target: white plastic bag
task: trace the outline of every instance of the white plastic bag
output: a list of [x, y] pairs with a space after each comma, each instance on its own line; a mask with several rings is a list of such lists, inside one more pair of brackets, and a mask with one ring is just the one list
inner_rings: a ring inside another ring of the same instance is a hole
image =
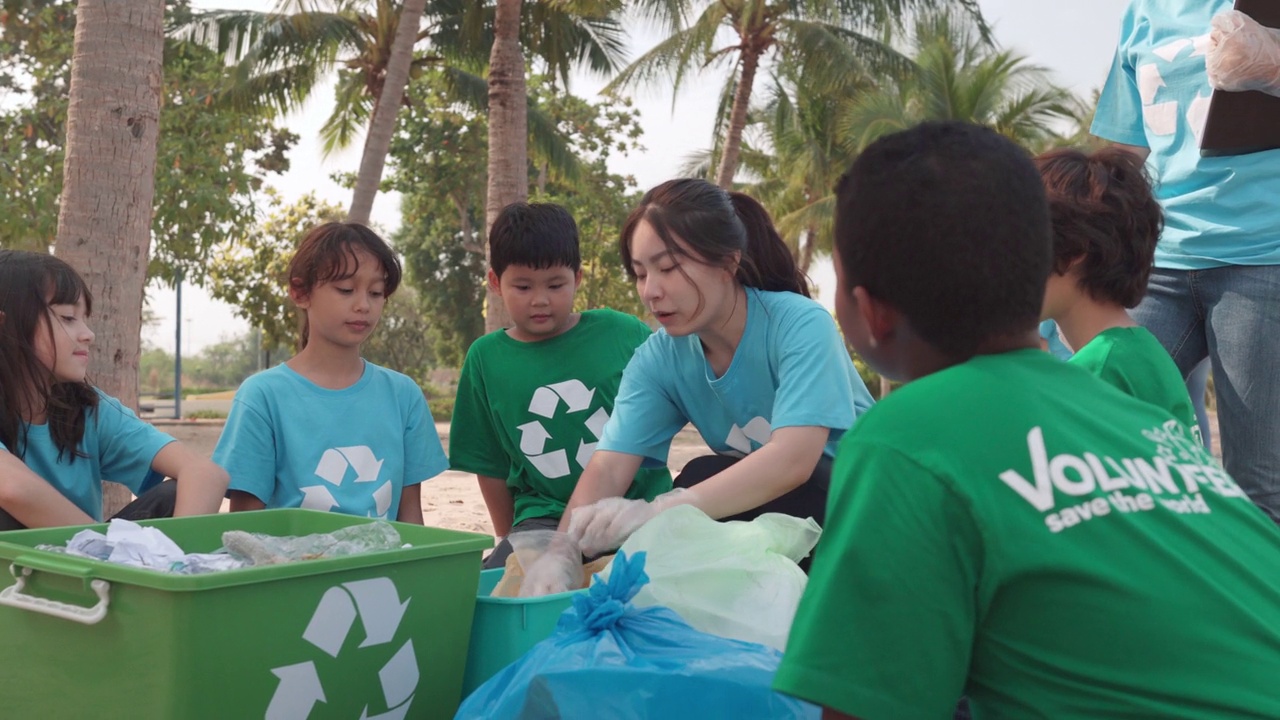
[[1216, 89], [1234, 92], [1256, 90], [1280, 97], [1280, 30], [1265, 28], [1248, 16], [1238, 11], [1230, 10], [1219, 14], [1212, 19], [1209, 49], [1206, 56], [1206, 68], [1211, 87]]
[[[717, 522], [692, 505], [681, 505], [663, 512], [640, 528], [622, 546], [621, 551], [632, 557], [639, 551], [647, 554], [645, 570], [650, 580], [631, 601], [638, 607], [660, 605], [672, 609], [697, 630], [725, 637], [758, 643], [784, 651], [792, 621], [808, 579], [797, 563], [814, 548], [822, 531], [815, 521], [769, 512], [750, 522]], [[608, 578], [608, 569], [600, 575]]]

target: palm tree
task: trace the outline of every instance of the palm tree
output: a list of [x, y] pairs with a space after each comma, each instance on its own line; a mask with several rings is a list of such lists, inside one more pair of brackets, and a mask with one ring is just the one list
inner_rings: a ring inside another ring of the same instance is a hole
[[[284, 113], [300, 108], [317, 87], [337, 72], [336, 103], [320, 132], [326, 154], [347, 146], [369, 122], [386, 83], [402, 6], [393, 0], [280, 0], [272, 12], [215, 10], [197, 15], [180, 31], [219, 49], [237, 61], [221, 100], [246, 111]], [[487, 92], [483, 72], [492, 35], [492, 16], [475, 0], [427, 0], [413, 47], [425, 43], [430, 51], [417, 53], [408, 64], [410, 77], [418, 75], [426, 66], [442, 67], [459, 100], [480, 109], [487, 107]], [[622, 56], [621, 32], [614, 18], [578, 15], [575, 3], [549, 3], [526, 21], [530, 44], [550, 69], [566, 78], [572, 65], [582, 60], [596, 70], [617, 68]], [[536, 148], [553, 162], [569, 163], [565, 170], [572, 171], [572, 158], [551, 129], [550, 118], [530, 118]], [[378, 185], [376, 180], [358, 176], [357, 185]], [[412, 100], [401, 96], [401, 104]]]
[[[66, 159], [55, 246], [56, 253], [83, 274], [96, 302], [96, 341], [90, 372], [96, 383], [127, 406], [137, 406], [142, 304], [150, 244], [164, 43], [164, 3], [160, 0], [80, 0], [76, 9], [76, 25], [67, 116]], [[104, 512], [108, 516], [127, 503], [131, 494], [121, 486], [104, 486]]]
[[792, 82], [774, 84], [767, 105], [759, 112], [757, 124], [763, 141], [773, 152], [753, 152], [747, 155], [746, 169], [761, 180], [745, 188], [770, 209], [779, 232], [791, 247], [801, 269], [808, 271], [823, 240], [830, 238], [833, 230], [834, 200], [831, 192], [840, 176], [856, 156], [842, 143], [838, 130], [840, 99], [848, 100], [873, 87], [870, 78], [851, 80], [848, 90], [837, 97], [819, 95], [803, 85]]
[[396, 124], [396, 115], [408, 81], [420, 22], [427, 0], [406, 0], [399, 17], [397, 30], [388, 61], [385, 82], [370, 119], [368, 132], [348, 217], [349, 221], [368, 225], [373, 202], [381, 180], [386, 156]]
[[928, 120], [960, 120], [989, 126], [1034, 150], [1061, 142], [1054, 128], [1079, 113], [1080, 102], [1067, 91], [1052, 84], [1044, 70], [1029, 64], [1021, 56], [997, 49], [984, 39], [980, 28], [942, 15], [920, 19], [913, 32], [911, 71], [878, 79], [867, 76], [854, 79], [842, 94], [815, 95], [811, 89], [789, 78], [775, 85], [769, 102], [758, 113], [756, 127], [768, 152], [759, 152], [746, 166], [758, 180], [745, 188], [769, 207], [778, 228], [805, 269], [816, 254], [829, 253], [834, 215], [833, 189], [839, 177], [865, 147], [879, 137]]
[[[502, 208], [511, 203], [526, 200], [528, 192], [527, 116], [525, 99], [527, 95], [524, 58], [519, 39], [522, 0], [498, 0], [495, 11], [494, 32], [488, 75], [489, 124], [488, 147], [488, 182], [486, 200], [486, 232], [490, 229]], [[489, 287], [486, 293], [485, 331], [490, 332], [510, 324], [510, 317], [496, 293]]]
[[[734, 68], [722, 94], [722, 112], [716, 132], [723, 135], [715, 181], [722, 187], [730, 187], [740, 161], [741, 144], [757, 73], [767, 59], [773, 61], [769, 67], [801, 79], [810, 87], [822, 91], [839, 90], [862, 69], [906, 68], [905, 58], [876, 34], [909, 14], [946, 7], [960, 8], [982, 25], [977, 0], [733, 0], [710, 2], [687, 28], [679, 28], [621, 72], [605, 91], [610, 92], [660, 79], [672, 79], [677, 90], [690, 72], [717, 63], [732, 62]], [[691, 11], [689, 0], [671, 0], [663, 5], [678, 11], [680, 18]], [[716, 46], [724, 27], [732, 31], [730, 44]]]
[[1034, 151], [1057, 138], [1053, 126], [1072, 117], [1079, 102], [1070, 92], [1053, 84], [1046, 69], [1028, 63], [1025, 57], [1008, 50], [994, 49], [971, 28], [947, 15], [941, 14], [921, 19], [914, 32], [914, 70], [899, 81], [882, 84], [877, 91], [861, 94], [845, 105], [839, 127], [845, 146], [856, 153], [878, 138], [928, 120], [958, 120], [988, 126]]

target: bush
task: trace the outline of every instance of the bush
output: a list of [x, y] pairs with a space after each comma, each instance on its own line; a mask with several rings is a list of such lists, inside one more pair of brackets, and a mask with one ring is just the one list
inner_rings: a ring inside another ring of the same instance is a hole
[[428, 400], [428, 407], [434, 421], [438, 422], [442, 422], [451, 420], [454, 407], [454, 398], [450, 397], [446, 398], [435, 398]]

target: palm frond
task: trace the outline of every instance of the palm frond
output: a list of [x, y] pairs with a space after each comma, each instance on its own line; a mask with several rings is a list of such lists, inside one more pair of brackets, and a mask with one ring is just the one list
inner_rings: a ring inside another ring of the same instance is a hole
[[[528, 102], [527, 124], [529, 135], [529, 153], [532, 160], [546, 162], [549, 169], [569, 181], [576, 181], [583, 176], [584, 172], [580, 161], [572, 151], [568, 139], [557, 129], [555, 120], [538, 108], [531, 97]], [[460, 102], [479, 112], [488, 114], [488, 85], [485, 78], [456, 67], [443, 67], [441, 71], [443, 79], [451, 94]]]
[[323, 157], [329, 157], [333, 152], [349, 147], [360, 133], [367, 127], [374, 105], [374, 100], [365, 90], [363, 80], [357, 73], [349, 71], [341, 71], [335, 89], [335, 100], [333, 112], [320, 129]]
[[721, 3], [711, 3], [690, 27], [674, 33], [646, 52], [621, 71], [601, 92], [608, 95], [659, 79], [671, 79], [674, 87], [678, 89], [690, 70], [701, 68], [711, 59], [713, 43], [721, 24], [727, 16], [726, 6]]

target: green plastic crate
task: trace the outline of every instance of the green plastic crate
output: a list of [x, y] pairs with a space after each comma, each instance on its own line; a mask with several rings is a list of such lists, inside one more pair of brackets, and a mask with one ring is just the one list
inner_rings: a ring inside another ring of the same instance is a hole
[[503, 576], [504, 568], [481, 571], [480, 576], [462, 692], [464, 698], [498, 672], [522, 656], [536, 644], [550, 635], [556, 626], [560, 616], [572, 603], [572, 597], [585, 589], [531, 598], [490, 597], [491, 593]]
[[[265, 718], [271, 720], [452, 717], [459, 702], [482, 551], [493, 544], [489, 536], [395, 523], [407, 547], [361, 555], [188, 576], [167, 574], [33, 549], [40, 544], [64, 544], [80, 527], [17, 531], [0, 534], [0, 594], [6, 603], [0, 606], [0, 714], [12, 718], [185, 719]], [[233, 529], [283, 536], [328, 532], [371, 520], [309, 510], [267, 510], [143, 522], [161, 529], [187, 552], [210, 552], [220, 547], [222, 532]], [[68, 604], [80, 608], [78, 620], [46, 614], [32, 605]], [[25, 599], [14, 599], [12, 575], [23, 578]]]

